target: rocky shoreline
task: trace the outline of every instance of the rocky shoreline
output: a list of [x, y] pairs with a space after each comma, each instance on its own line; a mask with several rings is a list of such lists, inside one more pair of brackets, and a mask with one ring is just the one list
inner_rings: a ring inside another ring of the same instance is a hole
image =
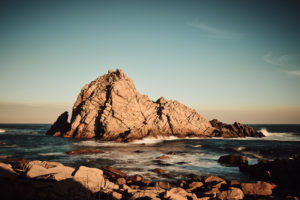
[[[125, 199], [150, 199], [154, 200], [163, 199], [182, 200], [187, 199], [198, 200], [219, 199], [223, 200], [228, 199], [299, 199], [299, 161], [300, 156], [294, 156], [287, 159], [271, 161], [262, 161], [256, 165], [248, 165], [245, 157], [237, 155], [228, 155], [220, 157], [219, 162], [230, 166], [239, 166], [240, 170], [248, 174], [253, 177], [252, 182], [243, 183], [233, 180], [225, 179], [212, 175], [199, 176], [195, 174], [187, 174], [183, 177], [173, 177], [162, 169], [158, 168], [153, 170], [157, 174], [162, 177], [168, 177], [170, 181], [160, 180], [162, 181], [153, 181], [150, 176], [137, 174], [132, 176], [129, 176], [121, 171], [106, 165], [100, 169], [81, 166], [77, 168], [69, 167], [57, 162], [39, 161], [27, 161], [23, 159], [12, 159], [10, 158], [2, 159], [0, 163], [0, 194], [8, 199], [20, 199], [24, 200], [29, 199], [35, 200], [52, 199], [72, 199], [76, 200], [85, 199], [112, 199], [116, 200]], [[284, 171], [284, 173], [278, 173], [278, 171]], [[96, 153], [92, 151], [89, 153]]]

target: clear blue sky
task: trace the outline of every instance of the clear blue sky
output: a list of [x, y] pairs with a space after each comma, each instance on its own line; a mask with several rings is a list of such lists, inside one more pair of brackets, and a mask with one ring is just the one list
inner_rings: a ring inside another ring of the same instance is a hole
[[0, 3], [0, 122], [53, 122], [59, 114], [65, 110], [70, 110], [80, 90], [85, 84], [106, 73], [108, 69], [121, 68], [134, 82], [139, 92], [147, 95], [154, 100], [162, 96], [171, 99], [176, 99], [185, 104], [198, 110], [201, 114], [209, 119], [218, 118], [226, 122], [240, 121], [246, 123], [300, 123], [300, 1], [282, 0], [216, 1], [212, 0], [202, 1], [120, 1], [68, 1], [64, 0], [54, 1], [20, 1], [8, 0]]

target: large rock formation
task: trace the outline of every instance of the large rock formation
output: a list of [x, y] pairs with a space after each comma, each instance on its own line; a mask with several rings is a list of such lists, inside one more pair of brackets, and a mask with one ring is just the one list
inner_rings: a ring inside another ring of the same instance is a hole
[[[222, 134], [212, 133], [217, 129], [212, 126], [210, 122], [201, 116], [193, 109], [187, 107], [177, 101], [167, 100], [162, 97], [155, 102], [151, 101], [148, 97], [137, 92], [132, 80], [123, 73], [122, 70], [117, 69], [116, 71], [109, 70], [107, 74], [96, 79], [83, 87], [73, 107], [71, 122], [67, 121], [67, 113], [62, 114], [53, 125], [47, 133], [51, 135], [58, 136], [80, 138], [99, 138], [103, 140], [125, 141], [126, 142], [147, 137], [169, 136], [184, 137], [193, 137], [222, 136]], [[232, 135], [236, 137], [241, 135]], [[257, 135], [248, 135], [252, 137]]]

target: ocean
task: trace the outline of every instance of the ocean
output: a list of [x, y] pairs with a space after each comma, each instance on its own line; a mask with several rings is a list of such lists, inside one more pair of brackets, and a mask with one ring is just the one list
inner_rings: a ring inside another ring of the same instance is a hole
[[[242, 181], [247, 181], [248, 177], [239, 171], [239, 167], [230, 167], [219, 164], [218, 160], [220, 156], [230, 154], [240, 154], [246, 156], [250, 164], [255, 164], [261, 159], [272, 160], [278, 158], [285, 158], [291, 155], [300, 153], [300, 125], [251, 125], [254, 129], [262, 131], [267, 137], [261, 138], [242, 138], [226, 139], [222, 138], [194, 139], [163, 138], [155, 139], [146, 139], [129, 143], [102, 142], [94, 139], [84, 140], [49, 136], [45, 134], [51, 125], [47, 124], [0, 124], [0, 157], [8, 155], [29, 160], [38, 160], [57, 161], [69, 166], [77, 167], [81, 165], [98, 168], [108, 165], [121, 170], [129, 175], [139, 174], [144, 175], [150, 172], [152, 179], [163, 179], [151, 171], [156, 168], [161, 168], [179, 178], [191, 173], [199, 175], [211, 174], [230, 179], [234, 179]], [[84, 155], [69, 155], [65, 153], [73, 149], [98, 148], [105, 153]], [[156, 158], [171, 151], [175, 152], [175, 155], [167, 155], [171, 158], [160, 161]]]

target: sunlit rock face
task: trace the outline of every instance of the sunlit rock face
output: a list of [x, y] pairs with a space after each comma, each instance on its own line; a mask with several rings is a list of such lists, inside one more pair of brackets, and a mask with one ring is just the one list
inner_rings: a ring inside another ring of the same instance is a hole
[[[210, 123], [193, 109], [187, 107], [177, 101], [166, 100], [162, 97], [155, 102], [151, 101], [147, 95], [140, 94], [136, 89], [132, 80], [124, 74], [122, 70], [117, 69], [116, 71], [109, 70], [107, 74], [100, 77], [83, 87], [73, 107], [72, 115], [70, 124], [66, 121], [66, 117], [60, 117], [48, 132], [48, 134], [58, 136], [80, 138], [92, 138], [96, 137], [103, 140], [130, 141], [146, 137], [171, 136], [183, 137], [200, 136], [209, 136], [213, 129]], [[68, 130], [64, 127], [70, 126]]]
[[[140, 94], [136, 89], [132, 80], [121, 70], [117, 69], [117, 71], [109, 70], [107, 74], [99, 77], [95, 80], [83, 87], [73, 107], [71, 122], [66, 121], [68, 114], [65, 112], [60, 116], [47, 133], [54, 136], [58, 136], [78, 138], [98, 138], [102, 140], [109, 141], [127, 142], [148, 137], [162, 137], [174, 136], [182, 138], [187, 137], [206, 137], [215, 136], [222, 137], [222, 132], [228, 137], [240, 137], [247, 136], [234, 131], [230, 134], [218, 130], [206, 119], [201, 116], [193, 109], [189, 108], [175, 100], [167, 100], [162, 97], [155, 101], [150, 100], [148, 96]], [[255, 134], [251, 135], [255, 137]]]

